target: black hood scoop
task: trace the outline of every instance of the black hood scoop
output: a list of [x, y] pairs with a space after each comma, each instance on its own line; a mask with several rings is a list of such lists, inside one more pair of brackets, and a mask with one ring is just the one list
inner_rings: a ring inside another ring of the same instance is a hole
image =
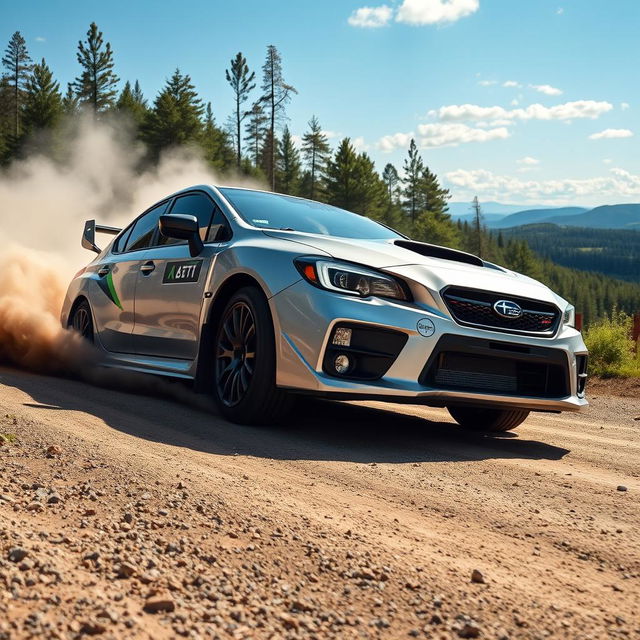
[[395, 240], [394, 244], [400, 247], [414, 252], [424, 256], [438, 258], [483, 267], [485, 266], [484, 261], [474, 255], [445, 247], [436, 245], [408, 240]]

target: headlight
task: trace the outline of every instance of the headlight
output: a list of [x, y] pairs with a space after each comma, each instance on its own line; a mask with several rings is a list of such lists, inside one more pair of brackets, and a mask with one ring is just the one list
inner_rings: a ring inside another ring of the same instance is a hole
[[294, 261], [297, 269], [308, 282], [315, 286], [332, 291], [365, 298], [372, 296], [396, 299], [405, 301], [411, 299], [409, 291], [405, 284], [400, 280], [392, 276], [354, 264], [309, 258], [301, 258]]
[[575, 307], [572, 305], [568, 305], [565, 310], [563, 314], [563, 322], [564, 326], [575, 327]]

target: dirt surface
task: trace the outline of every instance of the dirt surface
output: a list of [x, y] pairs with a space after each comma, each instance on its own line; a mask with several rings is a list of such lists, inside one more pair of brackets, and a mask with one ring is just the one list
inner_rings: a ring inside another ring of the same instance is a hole
[[534, 415], [512, 435], [489, 437], [463, 432], [443, 410], [380, 404], [305, 403], [289, 428], [240, 428], [185, 402], [112, 391], [78, 382], [0, 369], [0, 433], [15, 435], [15, 441], [0, 445], [0, 638], [73, 638], [85, 635], [119, 638], [368, 638], [640, 638], [640, 400], [597, 395], [590, 408], [580, 415]]
[[636, 398], [640, 398], [640, 378], [594, 378], [589, 380], [589, 390], [590, 396], [595, 397], [599, 395], [611, 395], [621, 397]]

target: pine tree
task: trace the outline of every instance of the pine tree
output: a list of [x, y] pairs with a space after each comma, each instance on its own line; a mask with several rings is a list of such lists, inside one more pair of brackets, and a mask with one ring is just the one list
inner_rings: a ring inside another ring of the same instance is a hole
[[217, 170], [222, 170], [230, 166], [234, 163], [236, 154], [230, 143], [228, 134], [216, 125], [212, 110], [211, 104], [209, 101], [206, 107], [204, 123], [201, 142], [204, 152], [205, 159]]
[[361, 152], [358, 156], [357, 161], [357, 181], [358, 185], [355, 208], [353, 210], [356, 212], [376, 220], [382, 220], [387, 194], [385, 185], [375, 169], [374, 163], [369, 156], [365, 152]]
[[241, 167], [241, 153], [242, 145], [241, 126], [243, 121], [248, 114], [243, 108], [243, 104], [247, 101], [250, 93], [255, 87], [255, 72], [249, 72], [249, 70], [246, 59], [239, 51], [235, 58], [231, 60], [231, 68], [226, 71], [226, 80], [233, 89], [235, 105], [234, 112], [236, 130], [235, 133], [236, 155], [237, 168]]
[[248, 121], [245, 127], [246, 138], [248, 145], [248, 149], [255, 167], [259, 165], [261, 147], [266, 133], [266, 129], [267, 117], [260, 103], [255, 103], [252, 108], [248, 113]]
[[408, 157], [404, 162], [404, 175], [402, 181], [404, 185], [402, 192], [403, 198], [403, 205], [409, 215], [412, 222], [415, 222], [416, 216], [420, 209], [419, 187], [424, 168], [424, 163], [419, 153], [414, 139], [412, 138], [408, 152]]
[[12, 36], [6, 49], [4, 57], [2, 59], [2, 63], [7, 71], [5, 77], [7, 81], [8, 87], [12, 89], [13, 97], [13, 135], [16, 141], [20, 135], [21, 129], [20, 117], [23, 100], [23, 94], [27, 80], [28, 74], [32, 67], [25, 40], [18, 30]]
[[300, 176], [300, 162], [299, 153], [294, 144], [289, 128], [285, 126], [281, 140], [278, 145], [277, 164], [276, 185], [278, 192], [294, 195], [299, 194]]
[[399, 175], [394, 165], [390, 163], [387, 163], [383, 170], [382, 177], [387, 189], [388, 198], [392, 204], [397, 199], [398, 186], [400, 180]]
[[420, 175], [417, 187], [417, 202], [420, 208], [426, 210], [436, 219], [440, 221], [450, 221], [450, 216], [448, 213], [448, 201], [450, 197], [450, 191], [441, 187], [436, 175], [427, 167], [424, 167]]
[[79, 107], [79, 101], [76, 92], [74, 91], [72, 83], [67, 84], [67, 91], [65, 95], [62, 100], [63, 111], [66, 116], [74, 116], [78, 113]]
[[24, 132], [31, 133], [38, 130], [51, 129], [57, 126], [63, 115], [62, 97], [59, 88], [59, 83], [54, 80], [52, 73], [44, 59], [39, 63], [35, 64], [25, 86], [25, 101], [23, 115]]
[[113, 107], [116, 94], [116, 86], [118, 78], [113, 71], [114, 64], [113, 59], [113, 53], [109, 42], [104, 44], [102, 32], [98, 30], [96, 23], [92, 22], [87, 33], [87, 38], [86, 42], [79, 41], [77, 59], [82, 68], [82, 72], [73, 84], [81, 104], [86, 105], [97, 115]]
[[285, 108], [293, 93], [297, 93], [296, 89], [284, 81], [282, 70], [282, 60], [280, 54], [274, 45], [268, 45], [265, 63], [262, 68], [263, 72], [263, 79], [262, 86], [263, 94], [261, 100], [265, 106], [269, 120], [265, 146], [265, 169], [271, 188], [275, 190], [275, 164], [276, 146], [275, 142], [276, 136], [276, 124], [285, 117]]
[[142, 93], [138, 81], [136, 81], [133, 90], [128, 80], [118, 98], [116, 105], [116, 111], [121, 114], [128, 116], [135, 123], [137, 127], [141, 126], [147, 116], [148, 110], [147, 102]]
[[309, 170], [308, 191], [304, 194], [312, 199], [316, 198], [319, 191], [319, 186], [320, 180], [326, 168], [327, 160], [330, 154], [330, 150], [327, 137], [322, 131], [319, 121], [314, 114], [308, 123], [309, 131], [304, 134], [302, 140], [302, 153]]
[[149, 146], [153, 156], [157, 158], [164, 149], [171, 147], [195, 142], [199, 139], [203, 127], [201, 119], [203, 112], [203, 105], [195, 90], [189, 75], [184, 75], [177, 69], [155, 99], [153, 108], [146, 119], [143, 129], [143, 138]]
[[358, 188], [359, 172], [358, 157], [349, 138], [343, 138], [333, 158], [328, 162], [326, 176], [326, 187], [327, 201], [332, 205], [349, 210], [355, 210], [359, 197]]

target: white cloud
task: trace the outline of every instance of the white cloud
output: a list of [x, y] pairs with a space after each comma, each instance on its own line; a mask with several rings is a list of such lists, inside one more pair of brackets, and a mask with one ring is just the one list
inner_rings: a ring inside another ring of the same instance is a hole
[[522, 158], [517, 160], [517, 164], [521, 165], [532, 166], [538, 165], [540, 162], [539, 160], [530, 156], [526, 156]]
[[521, 84], [516, 81], [510, 80], [506, 80], [508, 81], [503, 82], [502, 86], [506, 88], [512, 87], [519, 88], [522, 86]]
[[369, 150], [369, 145], [365, 143], [364, 137], [360, 136], [358, 137], [354, 138], [350, 141], [357, 153]]
[[351, 26], [367, 28], [375, 28], [382, 27], [388, 24], [392, 17], [392, 10], [388, 5], [383, 5], [378, 7], [361, 7], [354, 11], [348, 19], [348, 22]]
[[408, 148], [412, 138], [415, 137], [413, 132], [407, 133], [399, 133], [383, 136], [378, 142], [376, 146], [382, 151], [387, 153], [399, 148]]
[[519, 104], [519, 100], [515, 98], [510, 102], [511, 107], [512, 106], [518, 106]]
[[609, 128], [604, 130], [590, 135], [589, 139], [595, 140], [604, 139], [611, 139], [628, 138], [634, 135], [632, 131], [628, 129], [615, 129]]
[[630, 104], [626, 102], [621, 102], [620, 107], [622, 111], [627, 110], [630, 108]]
[[595, 201], [614, 196], [619, 201], [640, 198], [640, 175], [635, 175], [621, 168], [612, 168], [606, 176], [583, 179], [568, 178], [549, 180], [525, 180], [517, 177], [495, 174], [484, 169], [472, 170], [458, 170], [447, 173], [445, 177], [449, 184], [455, 191], [455, 198], [470, 197], [476, 194], [481, 195], [484, 199], [557, 204], [579, 201]]
[[477, 83], [481, 86], [491, 86], [497, 84], [497, 81], [493, 80], [482, 80]]
[[452, 123], [436, 123], [432, 124], [422, 124], [418, 126], [417, 133], [411, 132], [405, 133], [401, 132], [384, 136], [377, 142], [376, 147], [384, 152], [391, 152], [397, 149], [407, 149], [412, 138], [416, 139], [417, 146], [422, 149], [429, 148], [451, 146], [457, 146], [461, 144], [476, 142], [486, 142], [498, 139], [503, 139], [510, 136], [509, 131], [504, 127], [489, 129], [474, 128], [464, 124]]
[[41, 43], [46, 42], [46, 38], [41, 36], [37, 36], [36, 38], [35, 36], [35, 41]]
[[529, 87], [537, 91], [546, 95], [553, 96], [562, 95], [563, 91], [555, 87], [551, 86], [547, 84], [541, 85], [536, 85], [530, 84]]
[[436, 110], [429, 111], [427, 115], [434, 117], [443, 122], [456, 122], [486, 120], [492, 121], [501, 120], [562, 120], [566, 121], [581, 118], [595, 119], [614, 108], [612, 104], [604, 101], [582, 100], [569, 102], [549, 107], [538, 104], [529, 105], [525, 108], [509, 109], [498, 106], [484, 107], [472, 104], [454, 105], [443, 106]]
[[341, 137], [341, 133], [330, 130], [323, 130], [320, 132], [328, 138], [328, 139], [332, 139], [336, 138]]
[[433, 124], [422, 124], [418, 126], [418, 147], [425, 148], [448, 146], [455, 146], [466, 143], [475, 142], [486, 142], [498, 139], [508, 138], [510, 135], [509, 131], [504, 127], [500, 127], [489, 129], [474, 128], [464, 124], [452, 123], [437, 123]]
[[479, 9], [479, 0], [403, 0], [398, 10], [396, 17], [396, 21], [413, 25], [423, 25], [454, 22], [473, 13]]
[[564, 13], [564, 9], [563, 7], [559, 7], [556, 11], [557, 16], [558, 15], [562, 15]]
[[603, 163], [606, 164], [612, 164], [613, 160], [610, 158], [605, 158], [604, 160], [603, 158]]

